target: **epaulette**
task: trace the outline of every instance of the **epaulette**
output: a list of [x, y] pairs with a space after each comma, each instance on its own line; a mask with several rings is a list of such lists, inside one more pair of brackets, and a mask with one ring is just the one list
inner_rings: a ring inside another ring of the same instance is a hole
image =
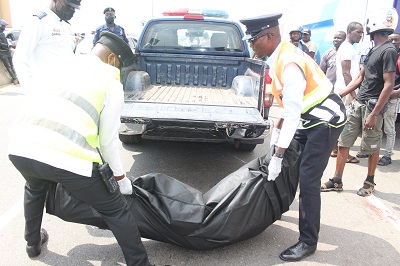
[[34, 16], [36, 16], [40, 19], [44, 18], [47, 14], [47, 13], [43, 11], [39, 11], [38, 13], [33, 15]]

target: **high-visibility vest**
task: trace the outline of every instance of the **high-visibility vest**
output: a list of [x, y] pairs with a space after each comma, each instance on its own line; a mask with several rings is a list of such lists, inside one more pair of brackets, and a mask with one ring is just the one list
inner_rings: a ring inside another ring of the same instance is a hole
[[103, 107], [103, 102], [105, 94], [111, 80], [115, 79], [119, 73], [119, 70], [98, 60], [81, 58], [78, 60], [74, 61], [74, 66], [68, 68], [66, 67], [59, 69], [60, 72], [65, 71], [64, 78], [58, 79], [55, 76], [50, 85], [45, 80], [43, 88], [35, 89], [35, 93], [27, 98], [29, 100], [24, 107], [25, 110], [18, 120], [14, 130], [23, 130], [27, 131], [26, 138], [37, 145], [41, 145], [67, 154], [81, 159], [93, 162], [102, 162], [96, 149], [99, 145], [99, 141], [98, 137], [100, 113]]
[[284, 107], [282, 101], [283, 77], [283, 71], [286, 65], [290, 63], [294, 63], [298, 65], [304, 74], [306, 81], [306, 88], [304, 92], [302, 108], [302, 114], [306, 113], [309, 109], [323, 101], [331, 92], [333, 87], [331, 83], [313, 59], [292, 44], [286, 41], [282, 41], [282, 43], [274, 64], [274, 74], [271, 85], [273, 95], [281, 107]]

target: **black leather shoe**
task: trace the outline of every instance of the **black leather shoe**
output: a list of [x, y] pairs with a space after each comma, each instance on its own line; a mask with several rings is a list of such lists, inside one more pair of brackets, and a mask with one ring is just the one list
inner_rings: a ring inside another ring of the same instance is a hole
[[294, 245], [282, 252], [279, 256], [281, 260], [288, 261], [298, 261], [312, 254], [316, 251], [317, 245], [318, 244], [313, 245], [309, 245], [303, 242], [299, 241]]
[[41, 231], [41, 239], [40, 243], [39, 243], [32, 245], [27, 244], [26, 249], [26, 251], [29, 257], [32, 258], [39, 256], [41, 252], [42, 245], [47, 242], [48, 238], [48, 234], [46, 230], [42, 228]]

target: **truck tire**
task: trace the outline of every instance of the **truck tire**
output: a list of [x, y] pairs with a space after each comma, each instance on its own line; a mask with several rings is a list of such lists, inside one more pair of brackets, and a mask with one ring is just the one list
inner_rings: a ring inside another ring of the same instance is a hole
[[238, 150], [245, 151], [250, 151], [254, 150], [257, 145], [258, 144], [247, 144], [241, 143], [241, 141], [237, 139], [235, 139], [233, 145], [234, 143], [234, 147]]
[[119, 138], [122, 143], [127, 144], [136, 144], [140, 143], [142, 139], [142, 135], [140, 134], [132, 135], [119, 133]]

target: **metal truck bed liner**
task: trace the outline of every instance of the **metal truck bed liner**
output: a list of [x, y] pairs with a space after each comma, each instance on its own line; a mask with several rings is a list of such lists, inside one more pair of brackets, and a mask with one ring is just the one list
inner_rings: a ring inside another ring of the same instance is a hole
[[189, 86], [176, 86], [156, 85], [152, 85], [151, 88], [145, 91], [135, 91], [125, 95], [125, 101], [142, 101], [160, 103], [200, 104], [215, 105], [243, 106], [257, 108], [257, 101], [256, 97], [250, 97], [236, 96], [232, 89], [222, 88], [214, 88], [195, 86], [187, 87]]

